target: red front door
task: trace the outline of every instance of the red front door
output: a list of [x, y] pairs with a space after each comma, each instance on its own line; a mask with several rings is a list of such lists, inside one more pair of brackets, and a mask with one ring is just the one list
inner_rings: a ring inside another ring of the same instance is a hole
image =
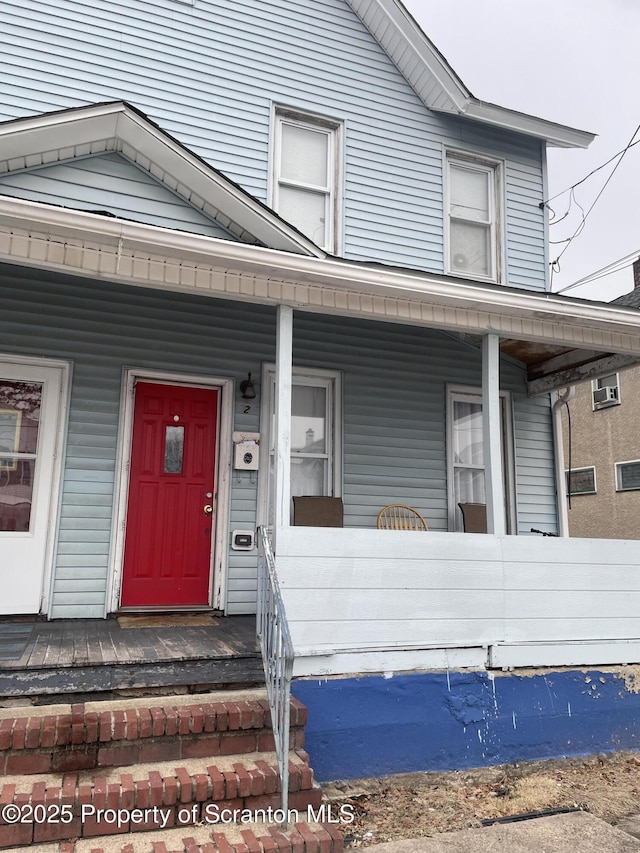
[[150, 606], [201, 606], [209, 603], [212, 532], [214, 528], [214, 485], [218, 390], [140, 382], [136, 384], [121, 607]]

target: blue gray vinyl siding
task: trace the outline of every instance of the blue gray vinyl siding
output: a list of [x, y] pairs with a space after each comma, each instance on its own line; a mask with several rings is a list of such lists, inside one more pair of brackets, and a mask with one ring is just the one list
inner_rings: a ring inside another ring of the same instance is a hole
[[[275, 360], [275, 313], [273, 308], [107, 284], [30, 272], [19, 268], [2, 268], [8, 274], [0, 280], [0, 351], [73, 360], [73, 379], [54, 584], [53, 617], [103, 616], [109, 565], [120, 404], [124, 367], [233, 378], [241, 382], [249, 370], [258, 378], [263, 363]], [[448, 384], [481, 386], [480, 350], [438, 331], [297, 312], [294, 321], [294, 364], [342, 371], [343, 378], [344, 441], [343, 486], [346, 526], [374, 528], [379, 508], [390, 502], [410, 503], [424, 514], [432, 530], [447, 530], [446, 445], [446, 390]], [[523, 370], [505, 358], [502, 367], [502, 387], [512, 392], [517, 474], [517, 506], [520, 531], [556, 525], [552, 446], [547, 401], [527, 399]], [[256, 604], [255, 554], [229, 552], [228, 613], [252, 612]], [[252, 529], [256, 521], [257, 479], [252, 472], [232, 473], [230, 529]], [[251, 406], [237, 394], [234, 406], [234, 429], [260, 431], [258, 398]]]
[[0, 118], [7, 119], [107, 100], [126, 99], [149, 115], [159, 125], [261, 200], [268, 201], [269, 120], [274, 103], [319, 113], [344, 122], [344, 190], [343, 243], [345, 256], [443, 273], [443, 147], [474, 150], [505, 162], [507, 284], [533, 289], [545, 288], [542, 198], [542, 162], [539, 142], [508, 132], [500, 133], [473, 122], [429, 111], [346, 3], [340, 0], [293, 3], [288, 0], [231, 0], [225, 3], [199, 0], [192, 6], [169, 0], [114, 0], [110, 3], [34, 0], [28, 5], [10, 0], [3, 4], [3, 86]]
[[78, 159], [0, 176], [0, 193], [30, 201], [45, 203], [87, 211], [106, 211], [116, 216], [152, 225], [186, 231], [231, 240], [237, 239], [204, 214], [191, 206], [148, 174], [118, 154], [112, 153]]

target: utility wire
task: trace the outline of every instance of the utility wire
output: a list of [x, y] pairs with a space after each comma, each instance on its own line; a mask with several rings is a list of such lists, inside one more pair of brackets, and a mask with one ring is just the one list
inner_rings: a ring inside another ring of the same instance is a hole
[[559, 263], [562, 257], [576, 237], [581, 233], [585, 226], [587, 219], [613, 177], [631, 146], [635, 144], [633, 141], [640, 130], [640, 123], [634, 131], [626, 147], [619, 153], [617, 162], [588, 210], [584, 213], [580, 223], [572, 235], [567, 239], [566, 244], [559, 254], [557, 258], [552, 262], [551, 267], [552, 279], [554, 271], [560, 271]]
[[[571, 186], [562, 191], [561, 191], [541, 203], [548, 206], [549, 202], [575, 189], [599, 171], [604, 168], [621, 155], [626, 153], [628, 150], [636, 145], [640, 144], [640, 139], [639, 139], [622, 149], [605, 162], [595, 168], [584, 177]], [[549, 224], [555, 224], [555, 219], [553, 223]]]
[[615, 261], [566, 286], [554, 292], [559, 294], [615, 273], [632, 265], [633, 261], [640, 256], [640, 248], [634, 252], [630, 253]]

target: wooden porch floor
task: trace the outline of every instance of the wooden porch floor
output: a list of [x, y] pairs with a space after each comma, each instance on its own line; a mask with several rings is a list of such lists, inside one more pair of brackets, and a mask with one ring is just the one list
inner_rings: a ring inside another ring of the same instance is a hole
[[95, 620], [60, 620], [48, 622], [0, 621], [0, 697], [35, 696], [61, 697], [70, 695], [118, 692], [127, 689], [144, 691], [173, 687], [195, 689], [216, 685], [262, 683], [264, 679], [261, 658], [256, 648], [254, 616], [213, 617], [206, 625], [182, 623], [167, 625], [151, 616], [138, 626], [122, 627], [117, 619]]

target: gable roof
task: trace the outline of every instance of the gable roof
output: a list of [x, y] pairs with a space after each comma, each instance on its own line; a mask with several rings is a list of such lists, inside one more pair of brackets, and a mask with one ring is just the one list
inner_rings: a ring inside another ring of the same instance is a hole
[[173, 138], [141, 112], [126, 102], [118, 101], [57, 111], [0, 123], [0, 176], [12, 172], [106, 152], [117, 152], [148, 173], [243, 242], [310, 256], [325, 257], [326, 253], [270, 209]]
[[399, 0], [346, 0], [351, 7], [398, 68], [427, 107], [432, 110], [467, 117], [487, 124], [540, 138], [552, 146], [586, 148], [596, 136], [592, 134], [476, 99]]

